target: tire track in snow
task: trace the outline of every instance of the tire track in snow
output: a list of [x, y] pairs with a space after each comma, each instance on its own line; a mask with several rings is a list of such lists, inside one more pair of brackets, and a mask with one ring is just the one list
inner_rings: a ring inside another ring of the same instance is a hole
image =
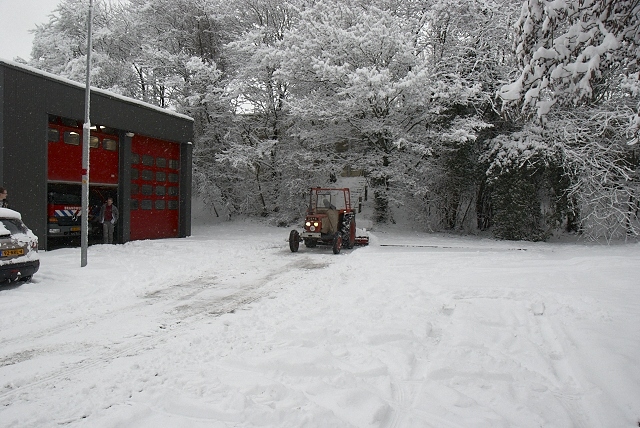
[[[29, 335], [31, 341], [46, 337], [50, 337], [70, 330], [71, 326], [77, 326], [88, 319], [85, 313], [71, 319], [66, 319], [52, 326]], [[110, 309], [99, 313], [92, 313], [90, 319], [90, 324], [94, 324], [112, 318], [116, 313], [133, 311], [141, 306], [140, 301], [136, 301], [134, 304], [116, 307]], [[151, 295], [164, 292], [166, 289], [179, 288], [181, 291], [193, 287], [193, 283], [197, 284], [203, 280], [210, 280], [215, 279], [215, 276], [210, 278], [201, 276], [184, 284], [172, 284], [163, 289], [152, 292]], [[3, 347], [6, 348], [11, 345], [18, 344], [25, 342], [24, 336], [14, 336], [16, 337], [2, 339]], [[203, 285], [198, 291], [180, 296], [180, 293], [175, 293], [174, 298], [183, 299], [203, 291], [207, 287]], [[0, 367], [7, 365], [10, 359], [9, 357], [0, 358]], [[29, 352], [34, 353], [33, 349], [17, 352], [15, 353], [18, 354]], [[216, 282], [211, 282], [208, 286], [214, 286]], [[151, 297], [147, 295], [143, 297]]]
[[[137, 300], [133, 303], [116, 301], [109, 295], [102, 295], [99, 300], [90, 294], [79, 300], [74, 300], [75, 307], [58, 306], [62, 317], [53, 317], [46, 319], [47, 327], [43, 328], [38, 324], [44, 324], [42, 316], [38, 318], [31, 317], [20, 321], [20, 329], [3, 329], [0, 333], [0, 340], [5, 350], [15, 344], [23, 344], [25, 335], [31, 338], [31, 342], [68, 332], [73, 325], [81, 329], [87, 326], [81, 322], [88, 320], [91, 325], [106, 319], [119, 312], [135, 310], [138, 305]], [[244, 260], [258, 253], [265, 257], [276, 257], [285, 250], [283, 246], [269, 243], [257, 243], [249, 242], [246, 247], [247, 251], [235, 251], [231, 257], [222, 257], [223, 265], [216, 264], [210, 272], [205, 271], [196, 277], [193, 273], [186, 282], [179, 278], [171, 280], [160, 278], [161, 282], [153, 282], [156, 277], [155, 272], [150, 272], [148, 268], [155, 263], [166, 263], [167, 245], [153, 243], [144, 249], [150, 253], [141, 271], [127, 269], [129, 281], [136, 284], [136, 289], [140, 289], [140, 284], [145, 288], [158, 287], [170, 298], [170, 293], [166, 293], [166, 289], [175, 289], [174, 295], [178, 298], [184, 298], [183, 289], [187, 287], [207, 287], [201, 284], [203, 278], [215, 278], [214, 273], [230, 274], [238, 271]], [[193, 243], [187, 241], [170, 242], [171, 251], [181, 254], [193, 251]], [[126, 249], [115, 246], [105, 252], [117, 257]], [[37, 295], [41, 290], [55, 300], [58, 296], [47, 290], [44, 282], [41, 289], [32, 291]], [[59, 259], [50, 259], [50, 263], [68, 264], [68, 254]], [[12, 324], [6, 321], [8, 325], [15, 325], [15, 319]], [[212, 251], [214, 258], [218, 251]], [[68, 277], [69, 282], [76, 279]], [[31, 292], [25, 291], [25, 297]], [[178, 263], [176, 270], [180, 271]], [[89, 316], [83, 311], [90, 312]], [[123, 300], [119, 296], [116, 300]], [[59, 315], [53, 311], [52, 315]], [[135, 245], [135, 241], [129, 244]], [[82, 308], [86, 304], [88, 308]], [[228, 255], [228, 251], [223, 252]]]
[[[32, 344], [43, 338], [48, 338], [63, 333], [67, 333], [74, 327], [82, 328], [88, 325], [93, 325], [113, 318], [115, 314], [124, 312], [128, 313], [145, 308], [149, 305], [160, 305], [176, 301], [187, 301], [209, 290], [222, 285], [225, 280], [220, 278], [231, 269], [227, 269], [222, 274], [219, 270], [209, 273], [204, 273], [191, 280], [181, 283], [172, 282], [161, 288], [148, 292], [132, 304], [121, 306], [113, 306], [106, 310], [99, 312], [93, 311], [89, 314], [81, 313], [74, 317], [65, 319], [50, 327], [29, 334], [28, 348], [13, 352], [9, 356], [0, 357], [0, 367], [29, 359], [18, 356], [32, 354], [37, 351]], [[314, 260], [306, 258], [286, 263], [281, 266], [275, 266], [274, 269], [280, 269], [284, 271], [292, 267], [305, 269], [321, 267], [326, 267], [330, 263], [325, 263], [318, 266], [314, 266]], [[4, 349], [27, 342], [24, 333], [21, 332], [13, 337], [0, 338]], [[270, 281], [276, 272], [266, 272], [265, 277], [261, 279], [262, 283]], [[236, 289], [243, 288], [233, 285], [225, 289]], [[168, 312], [174, 308], [167, 308]], [[15, 354], [15, 359], [11, 357]]]
[[[37, 386], [67, 378], [84, 370], [106, 364], [118, 358], [136, 355], [143, 351], [154, 348], [157, 343], [163, 341], [167, 336], [176, 334], [189, 328], [192, 323], [211, 315], [216, 317], [232, 312], [241, 307], [265, 297], [271, 290], [263, 290], [258, 293], [251, 289], [230, 295], [220, 300], [223, 304], [218, 306], [212, 311], [207, 310], [195, 311], [177, 320], [169, 326], [162, 327], [152, 335], [136, 336], [130, 339], [128, 344], [122, 347], [110, 348], [106, 351], [90, 357], [77, 363], [73, 363], [62, 369], [15, 388], [9, 390], [0, 394], [0, 405], [9, 405], [4, 401], [19, 393]], [[39, 354], [35, 351], [30, 353], [29, 358]]]
[[[161, 325], [159, 329], [144, 335], [136, 335], [126, 338], [123, 345], [115, 344], [76, 363], [70, 363], [60, 369], [30, 380], [18, 386], [6, 385], [0, 387], [7, 390], [0, 392], [0, 406], [9, 406], [17, 396], [28, 393], [33, 388], [63, 380], [67, 380], [74, 375], [93, 368], [109, 364], [117, 358], [133, 356], [155, 347], [159, 343], [184, 330], [190, 329], [192, 324], [210, 317], [217, 317], [227, 314], [261, 299], [273, 292], [280, 283], [279, 279], [289, 276], [297, 276], [303, 270], [329, 267], [330, 262], [318, 263], [306, 257], [273, 267], [259, 279], [233, 293], [212, 300], [206, 299], [194, 300], [198, 295], [211, 290], [218, 284], [214, 276], [197, 278], [184, 284], [175, 284], [148, 294], [133, 305], [118, 308], [99, 315], [101, 320], [105, 320], [125, 310], [131, 312], [137, 310], [141, 312], [149, 312], [148, 298], [159, 299], [161, 304], [153, 303], [162, 307], [162, 315], [170, 314], [169, 323]], [[60, 349], [59, 345], [49, 348], [31, 349], [15, 353], [16, 360], [11, 362], [9, 356], [0, 360], [5, 366], [28, 360], [38, 355]], [[61, 333], [68, 329], [68, 323], [44, 330], [36, 337], [44, 337], [54, 332]], [[73, 348], [86, 352], [87, 344], [81, 343]], [[186, 301], [193, 304], [172, 305], [177, 301]], [[92, 322], [94, 315], [90, 314], [78, 320], [78, 322], [90, 317]], [[103, 345], [94, 345], [89, 347], [95, 349]]]
[[[71, 319], [65, 319], [55, 325], [28, 335], [30, 342], [36, 341], [39, 339], [51, 337], [63, 333], [68, 333], [73, 327], [77, 327], [82, 324], [93, 325], [113, 318], [115, 314], [124, 312], [129, 313], [147, 306], [149, 303], [144, 300], [138, 300], [134, 303], [129, 305], [112, 307], [108, 310], [99, 313], [91, 312], [90, 317], [85, 314], [81, 314]], [[194, 297], [207, 289], [216, 285], [216, 275], [209, 277], [201, 275], [197, 278], [185, 283], [173, 283], [164, 288], [155, 291], [143, 296], [143, 299], [161, 295], [160, 303], [168, 301], [172, 299], [183, 300]], [[32, 355], [37, 354], [38, 349], [30, 348], [25, 350], [17, 351], [10, 355], [0, 358], [0, 367], [17, 363], [30, 358], [21, 358], [20, 356]], [[12, 345], [19, 345], [25, 342], [24, 336], [20, 335], [10, 338], [1, 339], [4, 350]], [[190, 292], [184, 292], [194, 288], [194, 286], [198, 288], [194, 291]], [[176, 290], [169, 293], [167, 290]]]
[[421, 409], [415, 405], [415, 399], [423, 389], [424, 381], [418, 380], [407, 380], [403, 381], [392, 382], [394, 399], [387, 402], [394, 405], [390, 410], [392, 414], [388, 423], [383, 426], [387, 428], [400, 428], [410, 426], [411, 420], [408, 418], [412, 415], [419, 415], [422, 421], [429, 421], [425, 427], [431, 427], [464, 428], [467, 426], [458, 424], [428, 411]]
[[[567, 355], [561, 343], [571, 343], [559, 326], [554, 327], [550, 321], [543, 317], [537, 317], [541, 336], [550, 355], [549, 361], [553, 368], [558, 382], [561, 386], [552, 392], [567, 412], [570, 417], [572, 423], [579, 428], [586, 428], [599, 425], [594, 419], [590, 417], [586, 406], [585, 406], [581, 397], [585, 394], [578, 394], [578, 388], [582, 389], [585, 385], [579, 385], [577, 378], [580, 375], [569, 361]], [[573, 389], [577, 393], [572, 393]]]

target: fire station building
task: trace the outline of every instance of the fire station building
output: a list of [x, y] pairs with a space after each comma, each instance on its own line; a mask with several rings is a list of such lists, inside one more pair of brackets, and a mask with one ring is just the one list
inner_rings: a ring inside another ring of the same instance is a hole
[[[97, 209], [111, 196], [121, 215], [115, 228], [117, 242], [122, 243], [134, 240], [190, 236], [191, 230], [191, 204], [193, 118], [92, 87], [90, 113], [91, 122], [89, 184], [89, 227], [100, 230], [96, 220]], [[22, 214], [23, 220], [39, 238], [40, 248], [47, 249], [56, 239], [79, 236], [82, 166], [82, 157], [85, 87], [81, 84], [13, 62], [0, 60], [0, 186], [7, 188], [9, 206]]]

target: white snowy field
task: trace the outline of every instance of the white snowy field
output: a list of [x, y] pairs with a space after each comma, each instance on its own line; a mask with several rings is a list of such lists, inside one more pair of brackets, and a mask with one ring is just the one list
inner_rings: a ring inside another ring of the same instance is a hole
[[333, 255], [329, 248], [300, 249], [300, 253], [290, 253], [286, 240], [289, 231], [244, 221], [194, 227], [192, 238], [90, 246], [87, 267], [80, 268], [80, 249], [64, 249], [41, 253], [41, 268], [31, 284], [0, 286], [0, 427], [582, 427], [637, 427], [640, 419], [640, 244], [601, 245], [509, 242], [385, 230], [373, 231], [371, 245]]

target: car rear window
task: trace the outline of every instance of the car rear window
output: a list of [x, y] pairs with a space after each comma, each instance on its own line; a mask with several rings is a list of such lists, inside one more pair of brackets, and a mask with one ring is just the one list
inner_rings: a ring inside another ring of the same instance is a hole
[[21, 233], [26, 233], [28, 230], [22, 221], [17, 219], [0, 219], [0, 223], [12, 234]]

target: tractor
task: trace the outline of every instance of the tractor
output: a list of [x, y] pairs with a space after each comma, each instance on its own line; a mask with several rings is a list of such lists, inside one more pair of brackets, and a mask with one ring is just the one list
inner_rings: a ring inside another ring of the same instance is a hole
[[298, 252], [300, 242], [304, 242], [306, 247], [313, 248], [319, 245], [328, 245], [332, 247], [334, 254], [338, 254], [343, 247], [349, 249], [357, 245], [368, 245], [368, 237], [356, 237], [356, 228], [355, 211], [351, 208], [350, 188], [319, 188], [311, 188], [310, 197], [303, 230], [300, 234], [297, 230], [291, 230], [289, 237], [289, 247], [292, 252]]

